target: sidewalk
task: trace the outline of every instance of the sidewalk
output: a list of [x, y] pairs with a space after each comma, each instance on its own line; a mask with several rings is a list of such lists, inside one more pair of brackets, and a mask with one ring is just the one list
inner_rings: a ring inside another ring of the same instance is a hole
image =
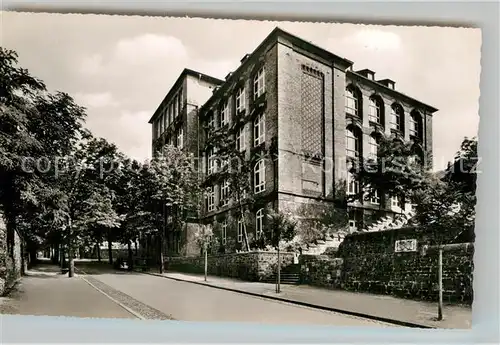
[[207, 277], [207, 283], [202, 275], [169, 272], [162, 275], [157, 273], [149, 272], [151, 274], [171, 279], [205, 285], [209, 286], [283, 301], [365, 317], [386, 321], [390, 320], [397, 323], [415, 327], [462, 329], [470, 329], [472, 325], [472, 308], [464, 306], [445, 305], [443, 310], [444, 320], [436, 322], [437, 310], [437, 303], [433, 303], [396, 298], [391, 296], [349, 292], [340, 290], [332, 290], [303, 285], [281, 285], [281, 294], [276, 294], [275, 289], [275, 284], [246, 282], [234, 279], [212, 276]]

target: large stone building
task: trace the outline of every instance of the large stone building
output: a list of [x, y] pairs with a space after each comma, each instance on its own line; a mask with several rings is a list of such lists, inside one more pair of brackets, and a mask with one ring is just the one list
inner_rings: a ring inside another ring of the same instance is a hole
[[[376, 153], [378, 136], [391, 136], [413, 142], [418, 153], [431, 167], [432, 145], [432, 116], [436, 109], [398, 91], [391, 79], [376, 80], [374, 71], [366, 70], [354, 71], [352, 62], [276, 27], [252, 53], [244, 56], [239, 67], [227, 75], [225, 82], [190, 70], [184, 71], [150, 121], [153, 126], [153, 146], [171, 143], [181, 145], [198, 156], [204, 163], [201, 168], [208, 179], [225, 163], [218, 156], [217, 148], [211, 140], [211, 133], [225, 127], [236, 141], [234, 149], [242, 152], [246, 161], [251, 162], [251, 192], [254, 197], [253, 226], [246, 231], [256, 238], [263, 227], [263, 210], [267, 207], [297, 211], [304, 205], [316, 204], [322, 206], [333, 203], [337, 182], [347, 181], [348, 192], [356, 192], [358, 186], [349, 176], [347, 167], [349, 158], [367, 157]], [[226, 182], [214, 179], [209, 188], [204, 215], [205, 220], [217, 219], [222, 225], [219, 236], [223, 244], [232, 249], [238, 249], [243, 243], [243, 223], [238, 220], [229, 221], [237, 211], [238, 205], [228, 195]], [[367, 201], [355, 202], [349, 205], [349, 226], [352, 231], [360, 230], [367, 215], [377, 217], [405, 212], [410, 206], [396, 198], [386, 198], [381, 191], [379, 196]], [[179, 110], [182, 115], [180, 122], [176, 122], [175, 117]]]

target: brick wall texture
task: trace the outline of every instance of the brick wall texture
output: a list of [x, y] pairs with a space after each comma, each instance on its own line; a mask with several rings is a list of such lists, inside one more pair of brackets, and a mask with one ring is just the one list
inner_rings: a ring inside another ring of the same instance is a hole
[[[378, 232], [352, 234], [346, 237], [340, 247], [336, 258], [323, 256], [301, 256], [301, 263], [302, 281], [309, 284], [333, 288], [340, 288], [351, 291], [393, 295], [406, 298], [435, 301], [438, 297], [438, 251], [431, 251], [425, 254], [421, 252], [422, 246], [428, 243], [430, 236], [410, 228]], [[443, 254], [443, 298], [445, 302], [472, 303], [473, 295], [473, 256], [474, 248], [473, 244], [459, 244], [455, 245], [446, 245]], [[395, 241], [401, 239], [416, 239], [418, 244], [416, 252], [394, 253]]]
[[[256, 251], [252, 252], [237, 253], [208, 256], [208, 274], [220, 276], [240, 279], [248, 281], [261, 281], [272, 276], [276, 272], [277, 264], [277, 252], [272, 252]], [[204, 272], [204, 257], [173, 257], [169, 258], [166, 267], [168, 271], [203, 274]], [[294, 253], [280, 252], [280, 259], [283, 268], [293, 263]]]

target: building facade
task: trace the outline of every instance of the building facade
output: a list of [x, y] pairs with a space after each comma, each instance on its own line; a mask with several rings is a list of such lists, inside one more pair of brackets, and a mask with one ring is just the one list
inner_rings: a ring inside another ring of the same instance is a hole
[[[188, 139], [183, 143], [193, 150], [197, 146], [197, 155], [203, 163], [201, 168], [206, 178], [207, 193], [203, 218], [207, 223], [216, 220], [219, 225], [217, 235], [226, 252], [241, 249], [246, 241], [243, 236], [250, 237], [248, 242], [259, 238], [265, 224], [265, 210], [270, 208], [300, 213], [303, 207], [323, 207], [334, 203], [336, 189], [340, 183], [345, 182], [349, 192], [355, 192], [358, 184], [350, 178], [347, 167], [349, 160], [375, 155], [379, 136], [393, 136], [404, 141], [412, 141], [423, 160], [432, 154], [432, 115], [437, 109], [420, 102], [397, 91], [392, 79], [376, 80], [374, 72], [369, 70], [354, 71], [352, 62], [277, 28], [251, 53], [244, 56], [239, 67], [227, 75], [225, 80], [213, 85], [211, 94], [199, 108], [197, 121], [201, 123], [195, 140]], [[349, 226], [352, 231], [360, 230], [366, 223], [367, 216], [374, 218], [402, 212], [410, 206], [395, 198], [386, 198], [382, 192], [368, 201], [353, 202], [349, 206]], [[234, 187], [234, 181], [228, 181], [221, 172], [228, 166], [228, 149], [227, 144], [248, 167], [248, 183], [242, 193], [253, 201], [243, 220], [241, 206], [243, 197], [230, 192], [228, 186]], [[156, 130], [159, 122], [154, 116], [151, 122]], [[186, 131], [190, 129], [188, 116]], [[188, 87], [185, 97], [190, 97]]]

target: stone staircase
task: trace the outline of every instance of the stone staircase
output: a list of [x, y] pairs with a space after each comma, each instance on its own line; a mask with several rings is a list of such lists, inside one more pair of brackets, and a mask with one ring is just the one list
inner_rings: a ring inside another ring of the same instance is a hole
[[415, 214], [414, 210], [411, 207], [404, 211], [404, 212], [393, 217], [389, 216], [383, 217], [376, 222], [370, 225], [366, 229], [360, 230], [363, 232], [370, 232], [386, 230], [400, 228], [408, 224]]
[[338, 248], [347, 233], [341, 232], [335, 234], [330, 234], [323, 240], [318, 240], [314, 243], [310, 243], [301, 247], [302, 251], [302, 254], [309, 255], [318, 255], [322, 254], [329, 248]]
[[[293, 264], [288, 266], [284, 267], [280, 273], [280, 284], [292, 285], [296, 285], [300, 283], [300, 265], [296, 264]], [[275, 284], [277, 281], [277, 276], [274, 272], [272, 275], [264, 279], [262, 282]]]

